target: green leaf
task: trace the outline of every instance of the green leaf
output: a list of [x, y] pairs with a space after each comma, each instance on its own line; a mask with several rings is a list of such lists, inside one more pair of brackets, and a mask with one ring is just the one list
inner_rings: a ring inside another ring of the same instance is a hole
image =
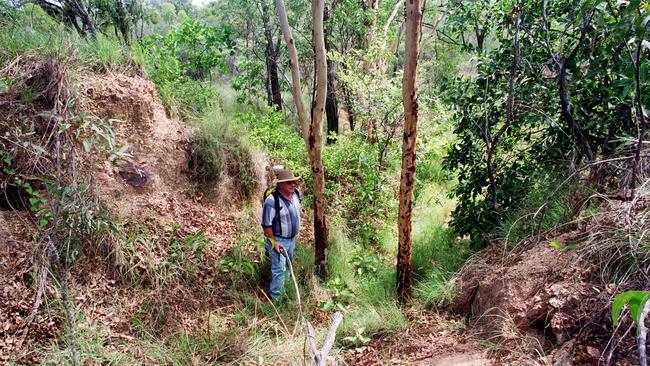
[[556, 249], [561, 250], [563, 248], [563, 244], [559, 242], [555, 241], [552, 241], [551, 243], [550, 241], [548, 245]]
[[571, 243], [567, 245], [564, 249], [565, 250], [572, 250], [577, 248], [578, 244], [576, 243]]
[[650, 292], [646, 291], [627, 291], [617, 295], [612, 305], [612, 311], [611, 315], [614, 326], [617, 326], [620, 321], [620, 316], [625, 305], [628, 305], [632, 318], [637, 325], [639, 324], [641, 311], [648, 300], [650, 300]]

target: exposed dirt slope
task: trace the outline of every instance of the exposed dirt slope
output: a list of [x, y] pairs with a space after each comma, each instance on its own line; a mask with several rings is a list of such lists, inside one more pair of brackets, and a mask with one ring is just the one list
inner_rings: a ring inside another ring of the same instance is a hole
[[132, 77], [122, 74], [106, 74], [82, 73], [78, 78], [78, 106], [80, 110], [100, 116], [122, 120], [115, 123], [116, 142], [120, 145], [128, 144], [131, 166], [144, 170], [149, 176], [142, 188], [127, 184], [123, 177], [125, 170], [105, 162], [98, 164], [99, 171], [94, 176], [95, 189], [103, 203], [118, 217], [137, 217], [143, 219], [158, 218], [178, 224], [189, 232], [194, 233], [201, 229], [225, 249], [229, 248], [233, 238], [232, 214], [230, 209], [236, 201], [226, 200], [218, 206], [192, 198], [188, 193], [193, 188], [185, 173], [187, 169], [187, 158], [185, 148], [192, 132], [191, 128], [178, 120], [168, 118], [162, 105], [156, 95], [155, 87], [152, 82], [138, 77]]
[[[80, 173], [91, 182], [93, 194], [108, 210], [111, 218], [124, 230], [142, 227], [147, 236], [130, 239], [121, 245], [136, 262], [123, 265], [130, 274], [119, 276], [113, 262], [117, 246], [108, 257], [93, 254], [92, 249], [72, 266], [69, 286], [84, 327], [91, 327], [105, 340], [107, 349], [120, 353], [138, 354], [129, 343], [138, 335], [137, 320], [146, 321], [161, 332], [172, 331], [178, 326], [192, 328], [200, 319], [195, 313], [201, 309], [213, 310], [220, 307], [218, 294], [226, 287], [220, 280], [219, 261], [237, 242], [233, 207], [241, 203], [236, 200], [221, 199], [218, 204], [207, 201], [195, 192], [185, 173], [187, 166], [185, 148], [193, 130], [180, 121], [168, 118], [152, 83], [144, 79], [117, 73], [100, 74], [81, 72], [75, 76], [76, 114], [86, 113], [117, 120], [113, 122], [117, 147], [128, 145], [124, 157], [115, 164], [89, 155], [82, 165]], [[36, 347], [46, 347], [64, 333], [63, 313], [43, 310], [43, 304], [24, 341], [21, 330], [34, 302], [33, 255], [35, 243], [35, 222], [28, 211], [7, 210], [0, 212], [0, 312], [0, 365], [10, 359], [21, 364], [33, 364], [43, 352]], [[210, 242], [198, 258], [192, 254], [182, 262], [170, 258], [170, 235], [174, 236], [182, 248], [183, 239], [201, 231]], [[183, 286], [176, 277], [170, 277], [168, 267], [181, 265], [192, 262], [191, 280], [181, 279], [194, 285]], [[46, 302], [61, 298], [58, 289], [51, 281], [46, 293]], [[262, 182], [264, 171], [260, 166], [256, 180]], [[148, 273], [153, 269], [161, 271], [161, 275]], [[227, 198], [233, 191], [223, 191], [222, 195]]]
[[[625, 264], [619, 256], [626, 251], [627, 242], [617, 242], [626, 230], [631, 231], [628, 222], [642, 223], [646, 204], [630, 209], [630, 204], [605, 206], [602, 211], [591, 219], [564, 233], [550, 232], [540, 238], [531, 237], [503, 259], [503, 248], [496, 247], [477, 256], [464, 269], [458, 277], [460, 292], [455, 304], [456, 311], [469, 317], [474, 328], [481, 329], [495, 346], [500, 363], [509, 364], [537, 363], [559, 365], [624, 365], [637, 363], [634, 347], [635, 339], [629, 334], [621, 336], [631, 325], [628, 319], [620, 330], [613, 330], [609, 313], [614, 296], [625, 289], [607, 283], [607, 268], [603, 268], [603, 262], [614, 267]], [[626, 285], [638, 289], [641, 284], [628, 281]], [[626, 216], [635, 221], [627, 221]]]

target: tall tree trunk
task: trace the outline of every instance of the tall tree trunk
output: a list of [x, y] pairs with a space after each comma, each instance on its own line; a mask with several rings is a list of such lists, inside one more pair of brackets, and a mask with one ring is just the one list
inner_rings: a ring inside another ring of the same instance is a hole
[[[372, 13], [364, 19], [364, 24], [366, 31], [360, 42], [362, 49], [366, 49], [375, 44], [377, 40], [377, 32], [376, 28], [379, 12], [379, 0], [361, 0], [361, 4], [364, 11], [369, 11]], [[369, 73], [376, 67], [378, 60], [374, 59], [364, 61], [364, 72]]]
[[[338, 104], [336, 94], [336, 74], [331, 60], [328, 56], [327, 61], [327, 94], [325, 106], [327, 121], [327, 143], [329, 144], [337, 141], [330, 136], [339, 134], [339, 123]], [[324, 36], [325, 52], [329, 52], [331, 46], [329, 40], [331, 25], [325, 30]], [[326, 23], [329, 18], [329, 12], [327, 8], [325, 8], [324, 15], [324, 23]]]
[[277, 53], [274, 47], [270, 23], [269, 8], [266, 0], [261, 0], [261, 9], [264, 32], [266, 42], [265, 47], [265, 54], [267, 74], [267, 81], [269, 85], [267, 90], [268, 96], [269, 106], [275, 106], [278, 111], [282, 110], [282, 99], [279, 81], [277, 61]]
[[403, 100], [405, 120], [404, 125], [402, 149], [402, 163], [400, 185], [398, 227], [399, 239], [397, 263], [397, 291], [399, 303], [406, 303], [412, 296], [412, 278], [411, 261], [412, 233], [412, 208], [414, 183], [416, 166], [415, 159], [415, 152], [417, 133], [418, 112], [417, 89], [417, 68], [419, 53], [420, 25], [422, 16], [422, 12], [420, 0], [408, 0], [406, 4], [406, 28], [405, 61], [403, 80]]
[[324, 169], [322, 159], [322, 135], [324, 110], [327, 91], [327, 67], [325, 51], [323, 23], [324, 0], [312, 0], [313, 36], [313, 42], [315, 54], [316, 74], [316, 84], [311, 113], [312, 117], [311, 125], [302, 99], [300, 75], [297, 52], [289, 25], [283, 0], [276, 0], [276, 5], [279, 15], [281, 28], [288, 48], [292, 75], [292, 90], [304, 139], [306, 143], [310, 159], [313, 181], [314, 207], [315, 259], [315, 270], [317, 275], [322, 278], [327, 277], [328, 226], [325, 214], [324, 187], [325, 183], [324, 176]]
[[315, 243], [315, 266], [317, 275], [323, 279], [328, 275], [327, 261], [328, 239], [328, 227], [325, 214], [325, 207], [324, 192], [325, 188], [324, 171], [322, 156], [322, 130], [324, 109], [327, 92], [327, 72], [326, 53], [324, 39], [323, 19], [324, 11], [324, 0], [312, 0], [313, 38], [316, 66], [316, 90], [313, 104], [312, 119], [308, 144], [314, 183], [314, 221]]
[[282, 33], [288, 48], [290, 68], [292, 79], [292, 92], [296, 106], [299, 122], [300, 131], [304, 139], [308, 144], [309, 141], [309, 117], [303, 102], [301, 86], [301, 77], [298, 60], [297, 51], [292, 33], [289, 27], [285, 6], [283, 0], [276, 0], [276, 7], [278, 12]]

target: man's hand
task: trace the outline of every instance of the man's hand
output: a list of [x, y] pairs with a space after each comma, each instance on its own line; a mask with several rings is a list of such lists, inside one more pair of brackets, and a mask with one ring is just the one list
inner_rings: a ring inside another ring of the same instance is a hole
[[281, 252], [281, 250], [284, 250], [284, 247], [276, 241], [274, 241], [274, 249], [279, 255]]

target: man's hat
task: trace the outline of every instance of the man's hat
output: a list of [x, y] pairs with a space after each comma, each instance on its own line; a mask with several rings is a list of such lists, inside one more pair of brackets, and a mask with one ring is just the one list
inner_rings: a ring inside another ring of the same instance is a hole
[[288, 169], [281, 169], [277, 174], [277, 178], [276, 183], [288, 182], [297, 181], [301, 179], [300, 177], [295, 177], [292, 171]]

